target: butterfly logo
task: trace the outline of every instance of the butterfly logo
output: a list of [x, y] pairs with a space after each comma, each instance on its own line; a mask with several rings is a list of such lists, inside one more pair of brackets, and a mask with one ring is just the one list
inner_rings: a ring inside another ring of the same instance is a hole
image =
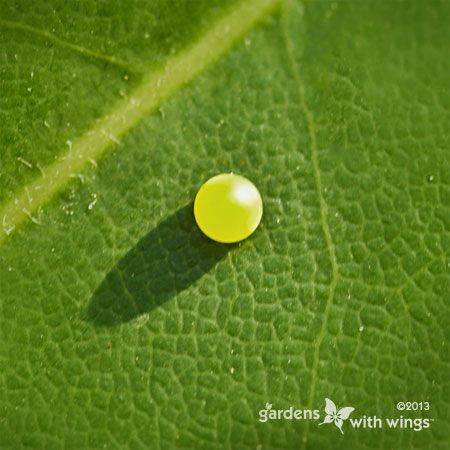
[[340, 430], [342, 434], [344, 434], [342, 430], [343, 421], [349, 418], [350, 414], [356, 409], [352, 407], [345, 407], [338, 410], [334, 402], [327, 398], [325, 400], [326, 404], [325, 409], [326, 415], [323, 422], [318, 425], [329, 423], [334, 423]]

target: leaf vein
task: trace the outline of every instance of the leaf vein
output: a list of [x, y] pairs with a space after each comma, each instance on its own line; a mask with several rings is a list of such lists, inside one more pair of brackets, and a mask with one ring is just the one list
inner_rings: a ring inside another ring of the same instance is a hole
[[[308, 131], [311, 149], [311, 161], [313, 168], [314, 179], [320, 207], [320, 220], [321, 226], [325, 239], [331, 267], [331, 277], [330, 286], [323, 314], [323, 318], [320, 329], [314, 344], [313, 359], [311, 370], [311, 382], [307, 406], [311, 410], [314, 399], [318, 375], [320, 356], [320, 348], [326, 333], [328, 320], [333, 302], [339, 275], [335, 246], [331, 234], [328, 218], [328, 207], [323, 194], [323, 187], [318, 156], [317, 140], [313, 115], [306, 102], [303, 83], [299, 74], [299, 70], [294, 56], [293, 44], [287, 29], [286, 18], [288, 13], [285, 8], [282, 24], [282, 34], [288, 59], [291, 66], [293, 75], [297, 88], [300, 105], [305, 117]], [[302, 441], [302, 447], [306, 445], [309, 429], [309, 423], [308, 421]]]
[[72, 43], [60, 38], [54, 34], [45, 30], [26, 24], [15, 21], [12, 21], [4, 19], [0, 19], [0, 26], [14, 30], [24, 31], [44, 39], [60, 47], [69, 49], [79, 53], [86, 57], [101, 60], [125, 70], [129, 71], [138, 72], [137, 68], [128, 62], [117, 58], [113, 56], [94, 51], [77, 44]]
[[129, 97], [119, 101], [110, 113], [98, 119], [94, 127], [83, 135], [73, 140], [67, 152], [52, 164], [42, 169], [41, 175], [26, 186], [29, 192], [34, 192], [33, 202], [30, 204], [25, 188], [0, 209], [0, 216], [7, 228], [0, 229], [0, 244], [15, 229], [30, 217], [22, 210], [27, 207], [27, 212], [31, 215], [47, 202], [69, 182], [74, 173], [79, 173], [89, 164], [101, 157], [117, 140], [134, 126], [147, 114], [157, 109], [161, 103], [228, 51], [239, 38], [272, 11], [279, 4], [280, 0], [245, 0], [212, 26], [197, 42], [184, 51], [169, 58], [163, 67], [144, 76], [142, 82]]

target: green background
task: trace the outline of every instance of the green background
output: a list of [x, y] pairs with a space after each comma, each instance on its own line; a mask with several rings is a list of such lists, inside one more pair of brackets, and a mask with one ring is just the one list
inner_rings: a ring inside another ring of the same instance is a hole
[[[446, 1], [317, 1], [284, 1], [226, 55], [139, 122], [104, 159], [69, 182], [63, 192], [42, 208], [38, 221], [21, 226], [0, 244], [0, 448], [305, 449], [448, 449], [450, 240], [450, 3]], [[43, 169], [67, 151], [68, 143], [88, 130], [173, 54], [182, 54], [239, 4], [233, 1], [23, 1], [0, 1], [0, 205], [4, 205], [27, 187]], [[231, 171], [247, 176], [260, 188], [265, 208], [263, 222], [254, 236], [237, 246], [219, 246], [201, 237], [193, 221], [190, 205], [200, 184], [214, 174]], [[259, 423], [258, 412], [268, 401], [276, 408], [310, 408], [323, 410], [326, 396], [340, 406], [355, 406], [354, 418], [366, 415], [398, 417], [397, 401], [430, 401], [430, 412], [404, 412], [404, 416], [434, 418], [429, 430], [356, 430], [346, 421], [343, 436], [334, 425], [284, 420]], [[13, 24], [22, 24], [59, 36], [59, 42]], [[90, 56], [63, 43], [67, 42], [100, 54]]]

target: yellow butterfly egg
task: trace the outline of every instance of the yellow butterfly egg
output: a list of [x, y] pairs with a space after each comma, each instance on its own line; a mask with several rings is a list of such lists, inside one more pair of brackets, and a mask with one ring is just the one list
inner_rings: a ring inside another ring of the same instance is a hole
[[244, 240], [254, 232], [261, 221], [263, 210], [263, 205], [260, 193], [252, 182], [241, 176], [229, 173], [215, 176], [211, 178], [202, 185], [196, 196], [194, 204], [194, 216], [201, 231], [210, 238], [221, 243], [234, 243]]

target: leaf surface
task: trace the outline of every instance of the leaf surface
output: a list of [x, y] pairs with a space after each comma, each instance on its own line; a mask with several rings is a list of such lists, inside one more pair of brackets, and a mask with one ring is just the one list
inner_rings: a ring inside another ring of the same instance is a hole
[[[301, 2], [146, 1], [16, 2], [5, 0], [0, 4], [0, 217], [3, 229], [0, 248], [0, 446], [4, 448], [272, 448], [445, 449], [448, 441], [450, 190], [450, 54], [449, 3], [445, 1]], [[214, 174], [231, 171], [247, 176], [260, 188], [264, 202], [264, 219], [256, 234], [240, 245], [221, 247], [203, 239], [195, 226], [189, 206], [200, 184]], [[345, 420], [342, 434], [332, 425], [321, 426], [325, 398], [353, 408], [352, 418], [366, 416], [399, 417], [398, 401], [429, 401], [432, 409], [407, 416], [432, 418], [431, 427], [418, 432], [403, 429], [355, 430]], [[276, 409], [319, 409], [321, 420], [258, 420], [258, 413], [268, 402]], [[136, 116], [127, 108], [133, 97], [145, 104]]]

